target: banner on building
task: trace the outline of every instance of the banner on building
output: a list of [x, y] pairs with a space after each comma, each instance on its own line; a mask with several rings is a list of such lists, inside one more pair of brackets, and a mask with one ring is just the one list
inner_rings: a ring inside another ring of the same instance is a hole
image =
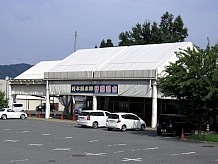
[[71, 93], [93, 93], [98, 94], [96, 93], [101, 94], [118, 94], [118, 85], [114, 84], [101, 84], [97, 85], [99, 84], [91, 85], [86, 84], [76, 85], [72, 84], [71, 87]]

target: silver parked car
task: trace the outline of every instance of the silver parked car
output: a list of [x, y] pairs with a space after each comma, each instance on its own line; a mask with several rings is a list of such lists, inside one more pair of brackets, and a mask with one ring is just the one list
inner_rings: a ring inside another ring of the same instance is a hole
[[27, 114], [23, 112], [17, 112], [9, 108], [4, 108], [0, 109], [0, 118], [5, 120], [9, 118], [18, 118], [23, 119], [27, 118]]
[[73, 113], [77, 115], [81, 114], [82, 111], [89, 110], [94, 110], [90, 107], [85, 107], [81, 106], [76, 108], [73, 110]]

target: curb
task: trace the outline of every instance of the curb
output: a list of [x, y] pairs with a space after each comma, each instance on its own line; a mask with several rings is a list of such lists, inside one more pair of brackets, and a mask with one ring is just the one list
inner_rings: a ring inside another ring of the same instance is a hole
[[77, 122], [72, 120], [66, 120], [68, 119], [63, 120], [54, 118], [48, 118], [50, 119], [43, 118], [31, 117], [27, 117], [27, 119], [35, 120], [44, 121], [57, 122], [64, 123], [68, 123], [77, 124]]
[[[76, 125], [77, 125], [77, 121], [69, 120], [70, 119], [65, 119], [61, 120], [63, 119], [52, 118], [52, 117], [48, 119], [44, 118], [31, 117], [27, 117], [27, 119], [29, 119], [41, 121], [46, 121], [55, 122], [66, 123], [70, 123]], [[145, 130], [152, 131], [156, 131], [156, 128], [146, 127]]]

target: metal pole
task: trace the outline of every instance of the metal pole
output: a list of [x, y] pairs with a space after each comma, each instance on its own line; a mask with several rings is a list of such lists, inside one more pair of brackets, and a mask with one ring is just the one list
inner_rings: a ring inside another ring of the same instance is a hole
[[50, 103], [49, 90], [49, 84], [47, 79], [46, 84], [46, 112], [45, 110], [46, 114], [45, 112], [45, 118], [48, 119], [50, 118]]
[[97, 110], [97, 98], [94, 94], [93, 97], [93, 110]]
[[154, 128], [156, 127], [157, 123], [157, 82], [155, 81], [153, 82], [152, 95], [152, 116], [151, 127]]
[[77, 37], [77, 31], [75, 31], [75, 35], [74, 44], [74, 53], [76, 51], [76, 47]]
[[8, 84], [9, 76], [7, 76], [5, 77], [6, 83], [6, 93], [5, 97], [8, 104]]

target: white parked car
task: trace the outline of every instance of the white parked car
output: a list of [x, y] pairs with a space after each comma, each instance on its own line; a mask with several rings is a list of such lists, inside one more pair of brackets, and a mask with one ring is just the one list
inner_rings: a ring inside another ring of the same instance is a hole
[[23, 112], [16, 112], [13, 110], [9, 108], [4, 108], [0, 109], [0, 118], [6, 120], [4, 119], [13, 118], [18, 118], [23, 119], [27, 118], [27, 114]]
[[106, 121], [110, 112], [101, 110], [83, 110], [78, 117], [77, 122], [77, 124], [82, 126], [83, 127], [94, 127], [92, 128], [105, 127], [106, 125]]
[[108, 117], [106, 124], [106, 126], [108, 129], [109, 130], [115, 129], [119, 129], [123, 131], [126, 131], [128, 129], [133, 129], [144, 130], [146, 126], [146, 123], [141, 118], [136, 115], [132, 113], [111, 113]]
[[23, 113], [24, 109], [24, 104], [22, 103], [13, 103], [12, 108], [13, 110], [17, 112], [21, 112], [22, 111]]

